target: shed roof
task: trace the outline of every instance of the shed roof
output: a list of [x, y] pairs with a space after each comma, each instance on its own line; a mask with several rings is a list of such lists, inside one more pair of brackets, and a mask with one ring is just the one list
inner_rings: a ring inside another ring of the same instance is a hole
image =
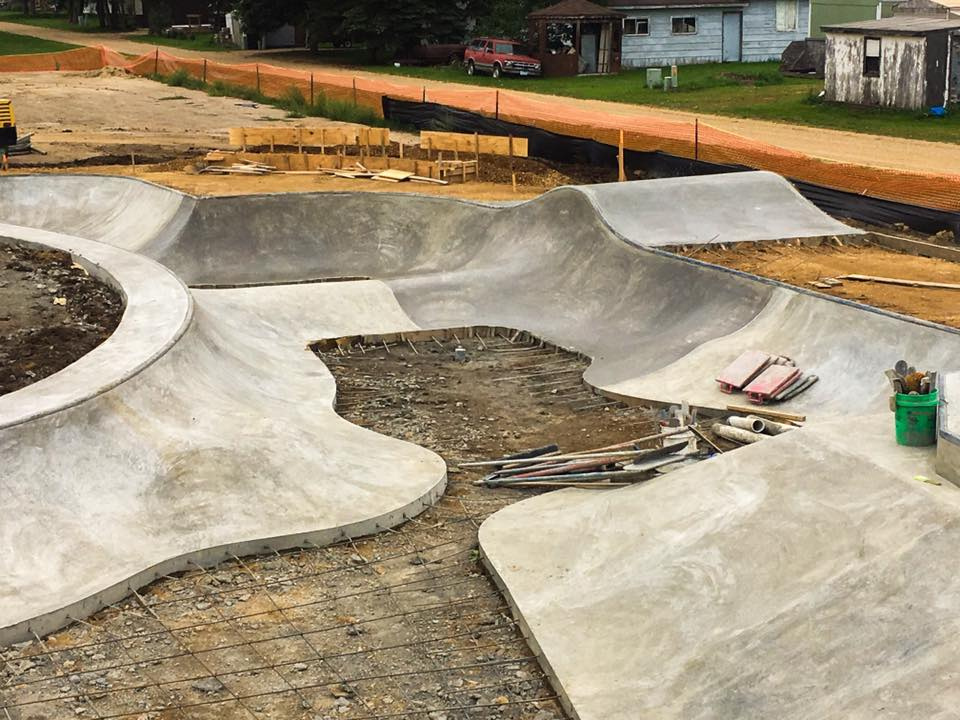
[[823, 32], [846, 33], [872, 33], [884, 35], [923, 35], [934, 32], [960, 29], [960, 20], [917, 16], [896, 16], [888, 18], [832, 25], [822, 27]]
[[587, 0], [563, 0], [549, 7], [534, 11], [529, 14], [527, 18], [540, 19], [581, 19], [585, 18], [596, 19], [620, 19], [625, 15], [616, 10], [601, 6]]
[[682, 8], [713, 7], [743, 7], [748, 4], [748, 0], [611, 0], [610, 6], [625, 9]]

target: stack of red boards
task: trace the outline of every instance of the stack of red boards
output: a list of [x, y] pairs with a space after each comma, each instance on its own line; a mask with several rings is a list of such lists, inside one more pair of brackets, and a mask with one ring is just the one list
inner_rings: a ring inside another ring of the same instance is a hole
[[757, 404], [763, 404], [767, 401], [795, 383], [801, 377], [801, 372], [797, 367], [775, 364], [770, 366], [743, 388], [750, 402]]
[[743, 353], [732, 363], [720, 373], [716, 380], [720, 385], [721, 391], [729, 394], [741, 390], [768, 368], [774, 359], [770, 354], [762, 351], [750, 350]]

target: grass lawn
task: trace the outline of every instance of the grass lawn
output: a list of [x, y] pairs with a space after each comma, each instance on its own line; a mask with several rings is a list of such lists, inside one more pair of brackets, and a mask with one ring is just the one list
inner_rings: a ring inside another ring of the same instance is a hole
[[618, 75], [563, 78], [503, 78], [495, 80], [488, 76], [468, 76], [463, 68], [427, 67], [364, 66], [367, 71], [581, 98], [664, 107], [686, 111], [784, 122], [874, 134], [955, 143], [960, 143], [960, 110], [943, 119], [928, 117], [922, 112], [848, 106], [821, 102], [817, 96], [824, 86], [822, 80], [781, 76], [776, 62], [763, 63], [718, 63], [679, 67], [679, 89], [669, 92], [645, 87], [645, 70], [625, 70]]
[[0, 55], [11, 55], [56, 52], [73, 49], [79, 46], [14, 34], [0, 32]]
[[196, 34], [191, 38], [178, 38], [148, 35], [141, 32], [126, 32], [116, 33], [109, 29], [101, 29], [95, 20], [84, 25], [71, 25], [65, 15], [47, 13], [28, 16], [16, 11], [0, 11], [0, 21], [73, 32], [80, 32], [94, 34], [113, 34], [126, 40], [154, 46], [161, 46], [208, 52], [220, 52], [236, 49], [232, 47], [225, 47], [214, 42], [214, 34], [209, 32]]

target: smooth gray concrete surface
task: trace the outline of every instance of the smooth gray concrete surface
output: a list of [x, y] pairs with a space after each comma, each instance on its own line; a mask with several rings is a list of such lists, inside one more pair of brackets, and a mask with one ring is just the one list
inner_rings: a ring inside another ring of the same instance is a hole
[[500, 511], [481, 525], [480, 543], [488, 565], [503, 586], [577, 719], [584, 720], [756, 718], [953, 718], [960, 701], [955, 680], [956, 657], [960, 649], [960, 581], [952, 562], [960, 535], [960, 495], [952, 485], [933, 486], [913, 479], [918, 475], [934, 477], [932, 449], [905, 449], [894, 445], [891, 415], [881, 414], [821, 423], [743, 448], [642, 485], [611, 492], [565, 491], [538, 496]]
[[[575, 717], [797, 717], [867, 717], [867, 688], [879, 687], [893, 716], [914, 717], [924, 698], [906, 689], [922, 668], [934, 668], [933, 690], [948, 692], [941, 659], [952, 652], [953, 579], [941, 564], [958, 518], [953, 486], [932, 487], [912, 479], [933, 472], [933, 452], [896, 449], [882, 372], [900, 357], [945, 371], [960, 349], [960, 334], [648, 249], [683, 242], [715, 221], [708, 215], [739, 202], [722, 220], [730, 241], [828, 234], [815, 210], [784, 191], [779, 178], [762, 173], [553, 191], [529, 203], [499, 208], [430, 197], [384, 194], [313, 194], [194, 199], [135, 181], [117, 191], [139, 212], [156, 200], [159, 214], [142, 226], [114, 205], [98, 224], [96, 192], [75, 188], [80, 202], [55, 217], [20, 199], [61, 192], [60, 178], [20, 178], [0, 213], [50, 229], [67, 221], [161, 263], [188, 285], [282, 284], [238, 289], [193, 290], [194, 317], [183, 337], [144, 370], [85, 402], [0, 431], [0, 460], [13, 469], [0, 478], [0, 641], [41, 633], [83, 616], [164, 572], [238, 553], [372, 532], [416, 512], [443, 490], [443, 461], [421, 448], [354, 427], [334, 415], [332, 376], [305, 347], [312, 340], [343, 335], [482, 324], [518, 327], [594, 358], [584, 379], [609, 392], [660, 402], [726, 403], [712, 383], [717, 371], [749, 346], [789, 354], [822, 382], [793, 405], [811, 416], [810, 427], [672, 474], [654, 483], [609, 494], [561, 492], [526, 501], [495, 515], [482, 527], [481, 548]], [[675, 207], [684, 192], [696, 199], [686, 220], [642, 220], [651, 207]], [[282, 283], [348, 276], [374, 278], [368, 281], [292, 285]], [[929, 628], [932, 610], [947, 618], [943, 627]], [[813, 703], [818, 688], [834, 702]]]
[[816, 237], [857, 234], [862, 232], [835, 220], [812, 205], [785, 179], [773, 173], [759, 171], [727, 174], [720, 183], [715, 176], [686, 177], [649, 180], [636, 183], [617, 183], [586, 186], [581, 189], [593, 203], [612, 229], [624, 238], [642, 238], [639, 243], [647, 246], [686, 245]]

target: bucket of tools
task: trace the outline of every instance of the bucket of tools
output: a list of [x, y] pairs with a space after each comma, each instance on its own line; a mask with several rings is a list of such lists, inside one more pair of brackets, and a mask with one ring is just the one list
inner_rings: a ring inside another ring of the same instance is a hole
[[896, 440], [899, 445], [915, 447], [929, 446], [935, 444], [936, 440], [938, 406], [939, 402], [937, 389], [932, 389], [929, 393], [922, 395], [905, 394], [897, 393], [895, 397], [895, 424]]
[[891, 401], [891, 408], [895, 416], [896, 443], [903, 446], [920, 447], [934, 445], [936, 441], [939, 399], [936, 372], [920, 372], [900, 359], [893, 369], [885, 371], [894, 391]]

